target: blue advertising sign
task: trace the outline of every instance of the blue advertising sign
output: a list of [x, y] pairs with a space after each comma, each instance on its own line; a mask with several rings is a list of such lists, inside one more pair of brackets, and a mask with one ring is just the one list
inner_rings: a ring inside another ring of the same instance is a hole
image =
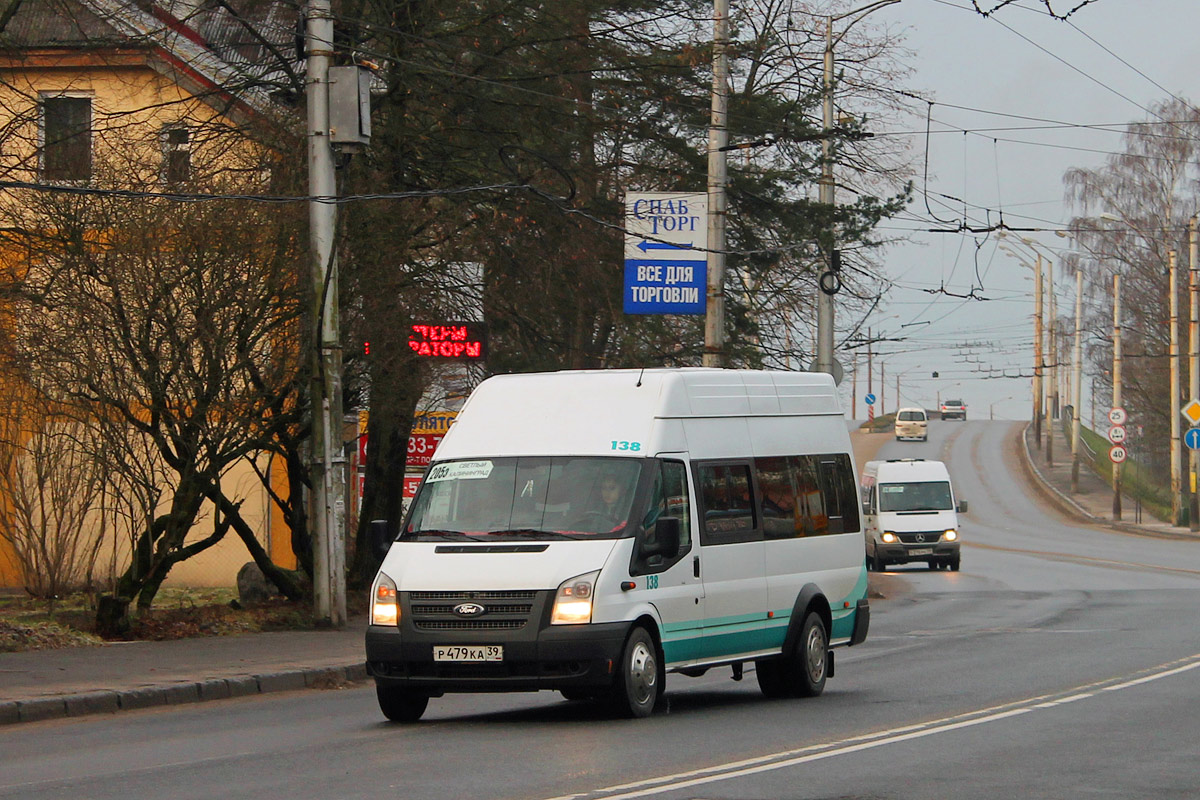
[[706, 262], [678, 260], [649, 261], [640, 259], [625, 259], [624, 312], [628, 314], [704, 314], [706, 309]]
[[707, 193], [663, 192], [630, 192], [626, 196], [623, 311], [627, 314], [706, 314], [707, 259], [704, 253], [707, 235]]

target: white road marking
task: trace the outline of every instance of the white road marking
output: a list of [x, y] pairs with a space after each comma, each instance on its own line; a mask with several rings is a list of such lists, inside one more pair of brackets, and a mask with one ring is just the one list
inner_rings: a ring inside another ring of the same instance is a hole
[[1007, 719], [1035, 711], [1049, 709], [1097, 696], [1101, 691], [1108, 692], [1125, 689], [1200, 668], [1200, 652], [1191, 656], [1138, 672], [1134, 679], [1126, 676], [1074, 687], [1065, 691], [921, 723], [869, 733], [847, 739], [817, 744], [758, 757], [552, 798], [547, 800], [630, 800], [785, 768]]

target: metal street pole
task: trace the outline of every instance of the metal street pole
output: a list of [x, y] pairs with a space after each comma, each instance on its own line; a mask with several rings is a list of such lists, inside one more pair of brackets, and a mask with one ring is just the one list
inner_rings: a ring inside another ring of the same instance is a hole
[[[1197, 237], [1197, 219], [1194, 214], [1189, 220], [1188, 228], [1189, 248], [1189, 278], [1190, 312], [1189, 340], [1190, 386], [1189, 402], [1200, 394], [1200, 278], [1198, 278]], [[1189, 496], [1189, 527], [1191, 531], [1200, 531], [1200, 497], [1197, 493], [1197, 472], [1200, 465], [1200, 453], [1195, 449], [1189, 449]], [[1172, 420], [1179, 424], [1179, 413], [1177, 409]]]
[[1056, 309], [1053, 264], [1048, 258], [1046, 262], [1047, 269], [1046, 280], [1047, 284], [1049, 313], [1048, 336], [1048, 348], [1050, 376], [1047, 391], [1048, 404], [1047, 415], [1049, 423], [1046, 439], [1046, 463], [1052, 466], [1054, 461], [1053, 448], [1055, 429], [1055, 421], [1057, 417], [1057, 366], [1058, 356], [1056, 338]]
[[1082, 294], [1083, 280], [1082, 271], [1076, 270], [1076, 296], [1072, 393], [1072, 470], [1072, 493], [1079, 493], [1079, 472], [1080, 468], [1079, 451], [1081, 422], [1080, 417], [1082, 365], [1082, 342], [1081, 338], [1082, 324]]
[[[1113, 376], [1112, 407], [1121, 407], [1121, 362], [1120, 289], [1120, 275], [1113, 275]], [[1119, 522], [1122, 518], [1121, 497], [1121, 463], [1115, 461], [1112, 465], [1113, 487], [1113, 519]]]
[[[824, 54], [823, 93], [823, 122], [822, 155], [823, 160], [819, 191], [819, 202], [831, 208], [835, 202], [835, 193], [833, 169], [833, 149], [832, 136], [834, 104], [833, 98], [834, 65], [833, 16], [826, 18], [826, 44]], [[817, 296], [817, 372], [833, 373], [834, 321], [833, 295], [827, 292], [819, 280]], [[831, 230], [828, 245], [831, 252], [837, 246]]]
[[1172, 250], [1169, 254], [1169, 299], [1170, 331], [1169, 358], [1170, 374], [1170, 484], [1172, 525], [1180, 525], [1182, 520], [1182, 494], [1180, 422], [1180, 368], [1179, 345], [1178, 294], [1178, 274], [1176, 253]]
[[713, 75], [708, 153], [708, 164], [707, 295], [705, 329], [705, 344], [702, 362], [705, 367], [723, 367], [725, 351], [724, 312], [725, 308], [724, 281], [726, 264], [727, 158], [728, 130], [727, 126], [729, 85], [729, 0], [714, 0]]
[[314, 338], [311, 391], [313, 479], [313, 505], [310, 518], [314, 527], [314, 596], [316, 616], [338, 628], [346, 623], [344, 556], [345, 488], [342, 445], [342, 356], [340, 346], [338, 268], [334, 244], [336, 225], [336, 179], [329, 135], [329, 69], [333, 54], [333, 22], [330, 0], [308, 0], [307, 23], [307, 104], [309, 191], [310, 244], [313, 295], [312, 318]]
[[1034, 289], [1035, 301], [1034, 324], [1034, 337], [1035, 359], [1033, 385], [1034, 403], [1034, 433], [1036, 445], [1039, 450], [1042, 445], [1042, 423], [1044, 411], [1043, 402], [1043, 372], [1044, 364], [1043, 341], [1043, 282], [1042, 259], [1041, 253], [1036, 253], [1035, 285]]
[[[835, 202], [835, 182], [833, 170], [834, 151], [832, 137], [834, 123], [834, 47], [852, 26], [872, 11], [897, 3], [901, 0], [878, 0], [867, 5], [836, 16], [827, 16], [823, 71], [823, 90], [822, 119], [823, 123], [822, 152], [823, 163], [820, 184], [819, 199], [822, 204], [831, 208]], [[817, 302], [817, 371], [832, 374], [834, 369], [834, 334], [835, 314], [833, 294], [826, 293], [823, 279], [818, 281]], [[833, 23], [849, 17], [855, 17], [835, 40], [833, 34]], [[830, 230], [828, 238], [829, 256], [830, 260], [827, 268], [832, 272], [833, 262], [833, 252], [837, 246], [834, 231]], [[833, 282], [836, 287], [836, 274]]]

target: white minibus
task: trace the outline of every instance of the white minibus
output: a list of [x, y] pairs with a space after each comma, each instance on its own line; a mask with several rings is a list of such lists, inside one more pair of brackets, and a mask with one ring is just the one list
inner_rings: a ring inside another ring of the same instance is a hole
[[372, 590], [365, 647], [381, 710], [390, 721], [417, 721], [431, 698], [450, 692], [559, 690], [567, 699], [609, 702], [623, 716], [646, 717], [662, 695], [667, 674], [697, 676], [714, 667], [730, 667], [735, 680], [752, 664], [760, 688], [768, 697], [817, 696], [834, 672], [833, 648], [864, 642], [870, 624], [858, 491], [848, 432], [832, 378], [822, 374], [689, 368], [558, 372], [493, 376], [477, 386], [440, 444], [402, 525], [374, 522], [371, 543], [383, 560]]
[[966, 513], [968, 503], [964, 500], [956, 504], [948, 470], [942, 461], [908, 458], [866, 462], [862, 478], [862, 493], [866, 563], [878, 571], [883, 571], [890, 564], [925, 562], [931, 569], [946, 568], [956, 571], [960, 568], [960, 534], [956, 513]]

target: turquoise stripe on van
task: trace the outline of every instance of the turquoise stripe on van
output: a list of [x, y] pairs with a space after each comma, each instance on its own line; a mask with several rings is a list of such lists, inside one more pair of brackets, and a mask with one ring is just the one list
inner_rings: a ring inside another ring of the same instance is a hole
[[[733, 656], [743, 653], [782, 648], [789, 623], [792, 609], [777, 609], [771, 617], [765, 618], [760, 614], [745, 614], [678, 623], [665, 624], [662, 632], [664, 656], [668, 663]], [[853, 632], [858, 598], [866, 597], [868, 577], [864, 567], [856, 585], [849, 595], [831, 609], [832, 627], [830, 639], [849, 639]], [[844, 608], [844, 602], [850, 602], [850, 608]]]

